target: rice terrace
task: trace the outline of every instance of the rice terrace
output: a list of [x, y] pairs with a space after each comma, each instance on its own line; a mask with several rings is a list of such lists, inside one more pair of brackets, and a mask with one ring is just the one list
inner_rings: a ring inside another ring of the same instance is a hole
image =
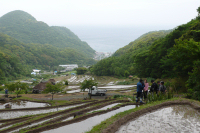
[[[7, 99], [6, 95], [1, 95], [0, 108], [0, 133], [9, 133], [11, 132], [15, 133], [34, 133], [38, 132], [53, 133], [59, 132], [76, 133], [80, 133], [84, 132], [91, 133], [115, 133], [150, 132], [163, 132], [163, 127], [166, 132], [199, 132], [200, 128], [199, 119], [200, 103], [194, 100], [185, 99], [183, 95], [175, 94], [169, 92], [164, 95], [157, 96], [149, 94], [144, 104], [134, 102], [137, 96], [135, 83], [139, 79], [135, 79], [136, 81], [132, 82], [132, 79], [117, 79], [110, 77], [98, 77], [101, 82], [101, 89], [107, 88], [107, 92], [105, 96], [92, 96], [91, 100], [87, 95], [88, 91], [71, 92], [74, 90], [79, 90], [80, 88], [79, 83], [67, 86], [66, 90], [70, 88], [69, 93], [59, 93], [54, 95], [54, 100], [51, 100], [51, 95], [47, 94], [21, 94], [17, 98], [15, 94], [9, 94]], [[119, 85], [119, 82], [125, 83], [131, 81], [131, 85]], [[11, 108], [5, 108], [7, 104], [11, 105]], [[72, 75], [68, 79], [74, 78]]]
[[1, 0], [0, 5], [0, 123], [0, 133], [200, 133], [200, 0], [105, 0]]

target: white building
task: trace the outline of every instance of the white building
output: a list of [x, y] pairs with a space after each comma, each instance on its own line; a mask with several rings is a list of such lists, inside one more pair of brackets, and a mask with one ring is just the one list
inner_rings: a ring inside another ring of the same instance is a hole
[[63, 69], [63, 73], [65, 71], [70, 71], [76, 68], [78, 68], [78, 65], [76, 64], [71, 64], [67, 65], [58, 65], [60, 66], [66, 69], [64, 71]]
[[40, 73], [41, 70], [35, 69], [33, 69], [33, 72], [38, 73]]

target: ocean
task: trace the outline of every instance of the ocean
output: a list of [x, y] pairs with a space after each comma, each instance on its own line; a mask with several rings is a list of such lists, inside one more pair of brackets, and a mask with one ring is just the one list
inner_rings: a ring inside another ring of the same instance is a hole
[[65, 26], [68, 28], [73, 32], [83, 41], [87, 42], [95, 51], [100, 52], [114, 52], [120, 48], [121, 48], [133, 41], [142, 35], [150, 31], [162, 30], [166, 30], [174, 28], [175, 27], [157, 26], [144, 26], [127, 27], [107, 26]]

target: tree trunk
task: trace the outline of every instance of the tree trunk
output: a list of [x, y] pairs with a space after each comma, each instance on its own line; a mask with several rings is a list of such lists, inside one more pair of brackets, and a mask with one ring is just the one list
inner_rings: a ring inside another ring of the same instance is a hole
[[53, 93], [52, 95], [52, 101], [53, 99]]
[[89, 97], [91, 100], [91, 95], [92, 95], [90, 92]]
[[91, 87], [90, 99], [91, 99], [92, 93], [92, 89]]

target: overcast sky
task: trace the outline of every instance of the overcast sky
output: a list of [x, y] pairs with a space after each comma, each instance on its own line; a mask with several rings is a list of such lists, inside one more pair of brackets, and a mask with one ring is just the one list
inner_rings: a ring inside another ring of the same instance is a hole
[[148, 26], [163, 25], [161, 26], [167, 25], [173, 28], [174, 27], [181, 24], [186, 23], [197, 16], [197, 12], [196, 10], [200, 5], [200, 0], [0, 0], [0, 16], [14, 10], [21, 10], [25, 11], [29, 13], [33, 16], [39, 21], [43, 21], [49, 25], [65, 26], [70, 25], [98, 25], [105, 26], [103, 25], [112, 26], [127, 26], [144, 25]]

